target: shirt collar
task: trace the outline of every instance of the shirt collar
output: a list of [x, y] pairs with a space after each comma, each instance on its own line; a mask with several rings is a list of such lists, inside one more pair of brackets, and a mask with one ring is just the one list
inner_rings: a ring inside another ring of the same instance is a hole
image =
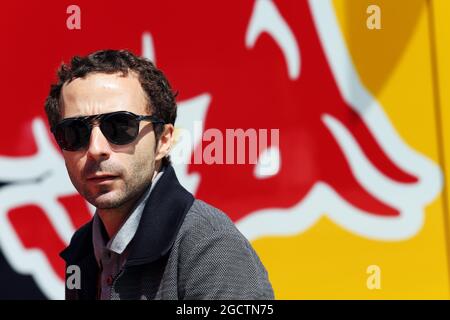
[[145, 205], [154, 187], [164, 172], [163, 170], [156, 174], [150, 185], [144, 193], [139, 199], [128, 217], [124, 222], [115, 235], [108, 241], [105, 236], [105, 232], [103, 224], [97, 212], [95, 214], [93, 220], [93, 243], [96, 260], [99, 262], [101, 258], [103, 249], [107, 249], [117, 254], [122, 254], [135, 235], [139, 225]]

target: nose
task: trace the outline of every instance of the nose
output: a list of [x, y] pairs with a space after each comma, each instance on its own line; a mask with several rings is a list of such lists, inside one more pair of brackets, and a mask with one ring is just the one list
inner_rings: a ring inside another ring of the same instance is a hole
[[87, 155], [92, 158], [96, 160], [105, 159], [109, 158], [111, 151], [110, 146], [108, 141], [101, 131], [99, 126], [93, 126], [91, 133], [89, 144], [87, 151]]

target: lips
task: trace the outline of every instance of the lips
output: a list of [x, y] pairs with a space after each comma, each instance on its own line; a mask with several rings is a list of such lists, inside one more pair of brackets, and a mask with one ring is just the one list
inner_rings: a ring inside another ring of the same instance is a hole
[[88, 176], [87, 181], [92, 182], [98, 183], [110, 181], [115, 179], [119, 176], [116, 175], [108, 174], [98, 174], [96, 175]]

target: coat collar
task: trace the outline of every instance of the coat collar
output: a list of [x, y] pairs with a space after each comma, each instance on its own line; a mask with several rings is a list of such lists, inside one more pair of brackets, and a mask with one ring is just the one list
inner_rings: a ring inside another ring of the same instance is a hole
[[[173, 244], [186, 214], [194, 202], [194, 197], [179, 182], [174, 171], [173, 167], [169, 164], [150, 195], [145, 206], [139, 225], [134, 238], [130, 245], [130, 253], [127, 260], [126, 266], [133, 266], [152, 262], [157, 260], [168, 252]], [[92, 220], [77, 231], [73, 237], [69, 246], [59, 254], [68, 264], [77, 264], [94, 253], [92, 237]]]

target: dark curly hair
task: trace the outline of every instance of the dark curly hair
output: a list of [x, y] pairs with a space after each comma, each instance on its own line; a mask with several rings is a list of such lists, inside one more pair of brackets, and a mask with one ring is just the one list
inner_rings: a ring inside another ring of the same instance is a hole
[[[174, 125], [177, 114], [177, 108], [175, 99], [177, 94], [173, 92], [167, 79], [161, 70], [157, 69], [151, 61], [143, 57], [139, 57], [127, 50], [100, 50], [83, 57], [78, 56], [74, 56], [69, 64], [62, 63], [57, 72], [58, 82], [51, 85], [50, 91], [45, 103], [45, 109], [50, 126], [53, 127], [61, 120], [61, 91], [64, 84], [68, 83], [77, 78], [82, 78], [91, 73], [105, 73], [109, 74], [120, 73], [126, 77], [131, 70], [136, 73], [147, 98], [149, 111], [164, 121], [165, 123]], [[163, 131], [163, 125], [155, 125], [154, 132], [155, 130], [156, 141], [158, 141]], [[163, 159], [163, 164], [170, 163], [170, 157], [168, 156]]]

